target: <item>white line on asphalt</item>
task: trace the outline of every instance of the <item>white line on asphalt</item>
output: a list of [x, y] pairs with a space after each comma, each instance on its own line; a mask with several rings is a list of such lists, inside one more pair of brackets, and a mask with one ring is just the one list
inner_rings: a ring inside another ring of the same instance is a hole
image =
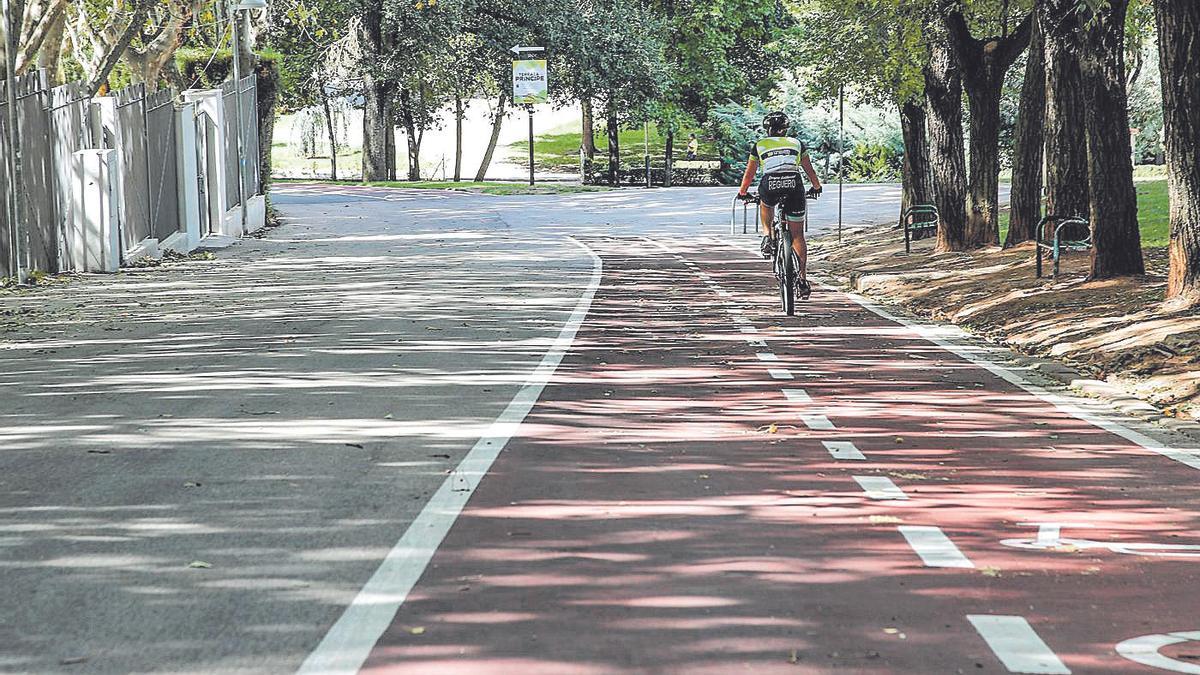
[[816, 430], [833, 430], [837, 428], [834, 425], [826, 416], [818, 414], [801, 414], [800, 417], [803, 422], [809, 429]]
[[828, 452], [836, 459], [843, 460], [854, 460], [863, 461], [868, 458], [851, 442], [845, 441], [822, 441]]
[[379, 638], [389, 626], [480, 481], [531, 410], [572, 345], [577, 331], [587, 315], [602, 278], [602, 262], [599, 256], [582, 242], [568, 238], [591, 257], [593, 264], [589, 282], [555, 341], [509, 404], [453, 471], [427, 503], [341, 616], [297, 671], [304, 674], [357, 673]]
[[791, 403], [810, 404], [813, 402], [811, 397], [804, 389], [791, 389], [785, 388], [782, 391], [786, 399]]
[[773, 379], [782, 380], [792, 380], [794, 378], [790, 371], [783, 369], [769, 369], [768, 372]]
[[904, 493], [902, 489], [895, 485], [892, 480], [884, 476], [852, 476], [869, 498], [875, 500], [907, 500], [908, 496]]
[[767, 348], [768, 344], [764, 340], [756, 338], [747, 338], [748, 344], [755, 347]]
[[753, 334], [758, 332], [757, 328], [750, 326], [744, 326], [740, 328], [740, 331], [744, 333]]
[[1072, 416], [1132, 442], [1150, 451], [1196, 469], [1200, 469], [1200, 452], [1173, 448], [1155, 439], [1082, 409], [1063, 397], [1028, 381], [1004, 367], [985, 360], [972, 354], [969, 348], [954, 344], [935, 335], [933, 330], [896, 316], [855, 293], [844, 293], [854, 302], [881, 317], [907, 327], [921, 337], [1016, 386]]
[[779, 360], [777, 355], [773, 353], [767, 352], [760, 352], [755, 355], [759, 360], [767, 362], [774, 362]]
[[1070, 671], [1023, 617], [998, 615], [968, 615], [967, 618], [1010, 673], [1070, 675]]
[[716, 293], [721, 297], [732, 297], [732, 293], [728, 291], [724, 290], [717, 290]]
[[905, 538], [910, 546], [928, 567], [971, 568], [975, 566], [938, 527], [926, 526], [898, 526], [899, 531]]

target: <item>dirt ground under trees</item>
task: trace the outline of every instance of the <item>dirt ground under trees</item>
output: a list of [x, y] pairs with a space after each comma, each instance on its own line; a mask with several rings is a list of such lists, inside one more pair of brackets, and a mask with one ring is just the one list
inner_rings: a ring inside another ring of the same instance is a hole
[[[878, 226], [847, 234], [839, 245], [836, 235], [819, 237], [812, 242], [813, 270], [835, 276], [862, 294], [902, 306], [920, 316], [951, 322], [971, 332], [1025, 354], [1058, 360], [1097, 379], [1102, 379], [1162, 408], [1167, 415], [1194, 419], [1200, 416], [1200, 311], [1165, 311], [1162, 306], [1168, 266], [1166, 248], [1145, 248], [1147, 274], [1141, 277], [1087, 282], [1088, 252], [1066, 253], [1058, 279], [1035, 278], [1033, 243], [1006, 250], [994, 247], [971, 253], [933, 253], [932, 237], [914, 243], [911, 255], [904, 252], [903, 233], [894, 226]], [[1049, 275], [1051, 267], [1047, 258], [1043, 273]]]

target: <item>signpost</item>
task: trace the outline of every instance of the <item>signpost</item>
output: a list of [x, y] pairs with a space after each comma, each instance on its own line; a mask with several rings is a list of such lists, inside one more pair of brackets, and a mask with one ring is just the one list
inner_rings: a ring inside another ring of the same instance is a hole
[[528, 113], [529, 131], [529, 185], [535, 185], [534, 168], [534, 142], [533, 105], [548, 103], [548, 88], [547, 63], [545, 59], [525, 58], [526, 53], [545, 52], [543, 47], [514, 46], [511, 50], [516, 57], [513, 63], [513, 100], [515, 105], [525, 105]]

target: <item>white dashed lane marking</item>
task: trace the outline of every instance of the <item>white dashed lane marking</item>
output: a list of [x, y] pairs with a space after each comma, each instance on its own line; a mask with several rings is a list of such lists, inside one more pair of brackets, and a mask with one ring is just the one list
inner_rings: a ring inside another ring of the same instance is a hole
[[926, 526], [899, 526], [899, 530], [915, 553], [920, 557], [926, 566], [948, 568], [974, 568], [975, 566], [938, 527]]
[[802, 389], [783, 389], [783, 394], [788, 401], [793, 403], [808, 404], [813, 403], [812, 399], [807, 392]]
[[801, 414], [800, 418], [805, 425], [810, 429], [815, 430], [833, 430], [837, 428], [834, 425], [828, 418], [823, 415], [817, 414]]
[[782, 380], [792, 380], [794, 378], [790, 371], [783, 369], [769, 369], [768, 372], [773, 379]]
[[779, 360], [778, 356], [773, 353], [767, 352], [760, 352], [755, 355], [760, 360], [766, 362], [776, 362]]
[[1070, 671], [1023, 617], [999, 615], [968, 615], [967, 618], [1009, 672], [1016, 673], [1062, 675], [1070, 675]]
[[836, 459], [841, 460], [853, 460], [864, 461], [868, 458], [851, 442], [847, 441], [822, 441], [828, 452]]
[[742, 333], [753, 334], [759, 333], [756, 327], [750, 326], [743, 326], [739, 328]]
[[883, 476], [852, 476], [870, 499], [879, 500], [907, 500], [908, 496], [888, 478]]

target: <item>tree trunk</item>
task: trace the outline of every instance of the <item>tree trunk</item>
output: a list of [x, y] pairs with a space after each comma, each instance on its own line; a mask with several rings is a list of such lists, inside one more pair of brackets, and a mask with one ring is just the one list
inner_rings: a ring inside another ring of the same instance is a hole
[[582, 117], [581, 122], [581, 143], [585, 158], [588, 160], [594, 159], [595, 151], [594, 120], [592, 102], [590, 98], [584, 98], [581, 102]]
[[1124, 62], [1126, 11], [1130, 0], [1110, 0], [1085, 26], [1081, 59], [1086, 105], [1090, 217], [1093, 233], [1092, 261], [1090, 279], [1102, 279], [1144, 273], [1131, 154], [1131, 144]]
[[1200, 305], [1200, 157], [1196, 145], [1200, 135], [1200, 21], [1200, 4], [1194, 0], [1157, 0], [1156, 7], [1164, 113], [1166, 155], [1168, 166], [1170, 218], [1169, 270], [1167, 296], [1172, 307], [1186, 308]]
[[485, 179], [486, 173], [491, 163], [500, 133], [502, 124], [505, 114], [505, 109], [508, 94], [506, 90], [502, 88], [498, 103], [493, 119], [492, 132], [483, 159], [474, 179], [477, 182], [481, 182]]
[[1032, 17], [1027, 15], [1016, 32], [1005, 37], [978, 39], [972, 37], [963, 14], [957, 10], [944, 15], [949, 42], [961, 72], [970, 107], [970, 138], [968, 216], [965, 235], [966, 246], [970, 248], [999, 243], [999, 153], [1000, 107], [1003, 83], [1008, 69], [1028, 44], [1032, 28]]
[[402, 89], [400, 93], [401, 109], [401, 120], [405, 130], [408, 168], [407, 169], [407, 179], [412, 182], [421, 180], [419, 159], [419, 154], [421, 138], [412, 111], [413, 103], [409, 92]]
[[385, 181], [389, 179], [392, 171], [389, 161], [390, 147], [389, 136], [393, 135], [391, 88], [390, 83], [378, 80], [368, 72], [364, 77], [365, 93], [363, 134], [362, 177], [364, 181]]
[[1088, 217], [1089, 205], [1087, 182], [1087, 155], [1082, 77], [1075, 47], [1081, 27], [1074, 11], [1063, 17], [1046, 4], [1039, 2], [1046, 51], [1046, 108], [1045, 131], [1047, 214], [1069, 217]]
[[962, 87], [959, 73], [953, 64], [951, 55], [946, 45], [936, 44], [931, 49], [930, 62], [925, 70], [925, 74], [931, 175], [934, 200], [940, 215], [937, 237], [937, 251], [958, 251], [965, 250], [966, 196], [964, 144], [962, 126]]
[[455, 99], [455, 160], [453, 176], [453, 180], [457, 182], [461, 181], [463, 130], [464, 109], [461, 95], [456, 94]]
[[1033, 239], [1037, 225], [1042, 215], [1043, 166], [1045, 141], [1044, 137], [1046, 105], [1045, 53], [1043, 34], [1038, 20], [1035, 24], [1023, 83], [1015, 134], [1012, 188], [1010, 202], [1010, 225], [1004, 244], [1008, 247]]
[[931, 203], [933, 191], [931, 185], [929, 145], [926, 129], [927, 124], [925, 107], [920, 99], [912, 98], [905, 101], [900, 105], [901, 125], [904, 144], [904, 152], [902, 168], [903, 187], [902, 192], [901, 215], [912, 206]]
[[664, 155], [664, 187], [671, 187], [673, 182], [674, 128], [668, 124], [665, 138]]
[[333, 117], [332, 109], [330, 105], [328, 93], [323, 82], [318, 85], [320, 88], [320, 96], [326, 120], [326, 129], [328, 137], [330, 152], [331, 176], [331, 180], [338, 180], [337, 161], [337, 141]]
[[618, 113], [615, 105], [610, 102], [606, 110], [606, 119], [608, 148], [609, 182], [610, 186], [616, 186], [619, 181], [619, 168], [620, 164], [619, 145], [619, 134]]

